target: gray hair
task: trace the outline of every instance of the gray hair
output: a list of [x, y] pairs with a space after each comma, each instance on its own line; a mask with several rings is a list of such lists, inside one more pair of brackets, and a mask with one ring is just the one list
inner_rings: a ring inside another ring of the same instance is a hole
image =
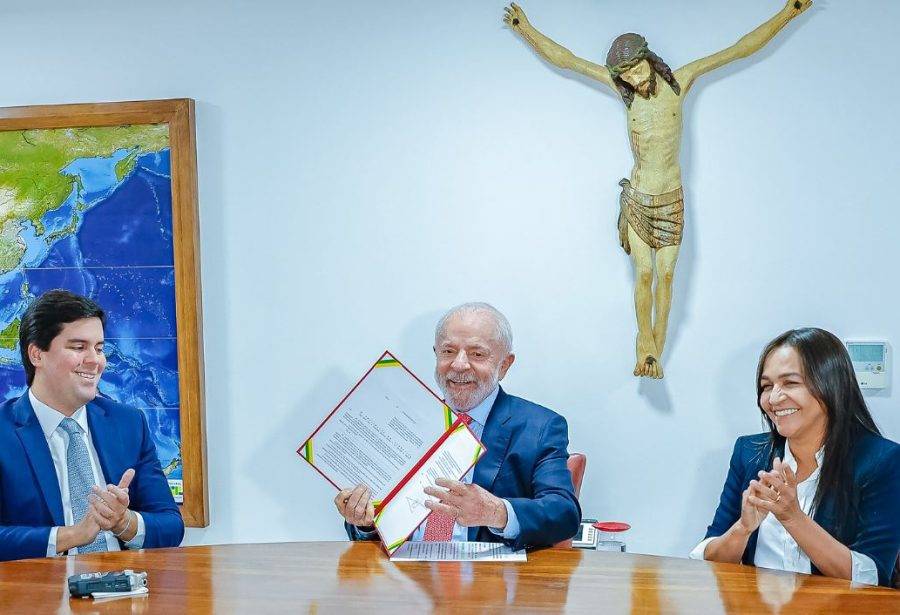
[[435, 342], [436, 344], [448, 320], [454, 316], [465, 313], [469, 314], [480, 313], [485, 313], [490, 315], [494, 321], [496, 328], [496, 338], [507, 353], [512, 353], [512, 348], [513, 340], [511, 327], [506, 317], [497, 309], [493, 306], [485, 302], [468, 302], [456, 306], [447, 311], [437, 322], [435, 330]]

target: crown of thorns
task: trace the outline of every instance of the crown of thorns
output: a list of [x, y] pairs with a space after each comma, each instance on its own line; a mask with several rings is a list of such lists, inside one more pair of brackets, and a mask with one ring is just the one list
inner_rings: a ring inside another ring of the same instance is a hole
[[642, 36], [631, 32], [617, 37], [613, 43], [608, 53], [606, 66], [613, 77], [617, 77], [622, 73], [631, 68], [647, 57], [649, 50], [647, 40]]

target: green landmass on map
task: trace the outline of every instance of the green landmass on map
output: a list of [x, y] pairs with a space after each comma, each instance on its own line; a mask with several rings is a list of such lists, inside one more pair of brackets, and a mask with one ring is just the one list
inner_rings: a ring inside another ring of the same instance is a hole
[[[0, 273], [4, 273], [12, 269], [17, 265], [25, 250], [24, 242], [18, 237], [20, 226], [17, 220], [11, 219], [5, 221], [0, 229]], [[2, 198], [2, 193], [0, 193], [0, 198]]]
[[124, 158], [117, 163], [115, 167], [116, 179], [121, 182], [135, 167], [138, 156], [141, 152], [140, 148], [135, 148]]
[[52, 243], [66, 236], [74, 233], [77, 229], [78, 217], [78, 213], [73, 213], [69, 223], [64, 227], [50, 234], [47, 238], [48, 243]]
[[20, 322], [20, 319], [16, 319], [0, 332], [0, 348], [11, 349], [15, 349], [18, 342]]
[[45, 232], [41, 220], [45, 213], [59, 207], [79, 185], [76, 177], [62, 175], [61, 170], [78, 158], [108, 157], [121, 148], [130, 150], [129, 155], [116, 165], [117, 179], [121, 180], [132, 171], [139, 155], [162, 150], [169, 145], [168, 124], [149, 125], [0, 131], [0, 274], [17, 267], [26, 247], [18, 237], [22, 221], [29, 220], [39, 236]]

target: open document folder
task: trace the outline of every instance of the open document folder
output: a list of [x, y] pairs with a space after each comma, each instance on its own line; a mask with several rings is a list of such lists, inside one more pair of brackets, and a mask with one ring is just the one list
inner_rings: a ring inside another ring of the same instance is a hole
[[425, 486], [433, 486], [437, 478], [460, 480], [485, 452], [484, 447], [468, 426], [454, 415], [441, 399], [389, 352], [384, 353], [300, 447], [297, 452], [327, 480], [338, 489], [352, 488], [361, 482], [369, 487], [375, 506], [375, 526], [388, 553], [394, 553], [431, 512], [423, 503], [434, 499], [423, 492]]

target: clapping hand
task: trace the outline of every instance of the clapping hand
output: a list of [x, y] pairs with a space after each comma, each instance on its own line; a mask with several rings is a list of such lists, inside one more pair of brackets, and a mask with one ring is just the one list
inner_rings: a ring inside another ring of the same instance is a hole
[[104, 488], [94, 485], [90, 499], [88, 516], [92, 517], [102, 531], [110, 530], [117, 534], [121, 534], [127, 530], [131, 524], [128, 507], [130, 503], [128, 488], [135, 475], [134, 469], [128, 469], [123, 474], [118, 485], [108, 485]]
[[748, 534], [754, 532], [761, 524], [768, 512], [751, 503], [750, 498], [753, 492], [754, 484], [758, 481], [751, 481], [750, 486], [743, 492], [742, 497], [741, 515], [739, 521], [742, 529]]
[[797, 496], [797, 479], [793, 470], [786, 464], [776, 457], [771, 471], [759, 471], [759, 480], [751, 481], [748, 501], [755, 506], [767, 512], [771, 512], [779, 521], [786, 528], [804, 515]]

